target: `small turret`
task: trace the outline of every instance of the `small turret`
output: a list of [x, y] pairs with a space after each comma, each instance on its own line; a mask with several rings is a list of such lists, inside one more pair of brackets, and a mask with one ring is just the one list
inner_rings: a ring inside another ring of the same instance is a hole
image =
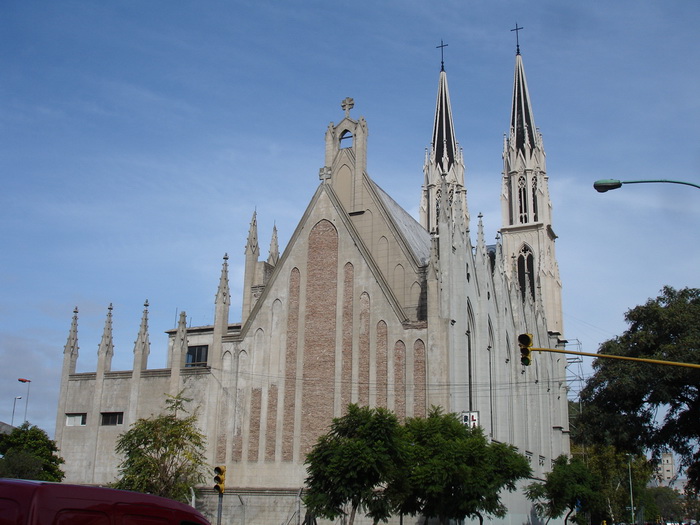
[[98, 359], [97, 370], [98, 374], [111, 371], [111, 365], [114, 349], [113, 345], [112, 324], [112, 313], [113, 307], [110, 302], [101, 341], [98, 348]]
[[64, 370], [63, 375], [75, 373], [77, 360], [79, 354], [78, 337], [78, 309], [77, 305], [74, 309], [71, 325], [66, 343], [64, 347]]
[[134, 348], [134, 362], [133, 367], [134, 371], [147, 369], [147, 364], [150, 351], [150, 343], [148, 329], [148, 310], [149, 304], [147, 299], [144, 303], [144, 308], [140, 326]]
[[247, 318], [254, 305], [253, 294], [253, 289], [256, 279], [256, 270], [260, 252], [258, 241], [257, 222], [257, 213], [254, 211], [251, 221], [245, 251], [245, 262], [243, 292], [242, 319], [243, 323]]
[[267, 261], [270, 266], [275, 266], [279, 260], [280, 253], [279, 255], [278, 235], [276, 225], [273, 225], [273, 229], [271, 241], [270, 245], [269, 256]]

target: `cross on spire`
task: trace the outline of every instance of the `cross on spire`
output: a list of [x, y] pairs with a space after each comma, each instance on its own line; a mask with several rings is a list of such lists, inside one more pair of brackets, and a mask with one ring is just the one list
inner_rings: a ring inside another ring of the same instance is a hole
[[435, 47], [441, 49], [441, 71], [444, 71], [444, 48], [448, 46], [448, 44], [444, 44], [443, 40], [441, 38], [441, 44], [438, 46]]
[[515, 31], [516, 33], [516, 54], [520, 56], [519, 41], [519, 30], [525, 29], [523, 27], [519, 27], [517, 21], [514, 29], [511, 29], [511, 32]]

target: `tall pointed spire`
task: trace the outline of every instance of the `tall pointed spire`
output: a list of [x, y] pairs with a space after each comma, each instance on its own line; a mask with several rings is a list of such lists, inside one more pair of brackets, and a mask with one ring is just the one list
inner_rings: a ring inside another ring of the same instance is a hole
[[464, 223], [468, 229], [469, 221], [464, 183], [464, 175], [465, 169], [461, 152], [455, 133], [447, 77], [443, 64], [439, 76], [437, 97], [431, 144], [427, 154], [424, 169], [425, 175], [420, 207], [420, 224], [430, 232], [436, 232], [438, 222], [443, 178], [447, 184], [448, 202], [457, 204]]
[[255, 210], [251, 220], [247, 242], [245, 249], [245, 263], [244, 274], [243, 293], [242, 320], [244, 323], [254, 304], [253, 287], [257, 282], [257, 270], [260, 251], [258, 242], [257, 221], [257, 214]]
[[215, 301], [217, 305], [220, 304], [230, 304], [230, 293], [228, 277], [228, 256], [227, 252], [224, 256], [222, 266], [219, 285], [218, 287]]
[[111, 371], [111, 362], [113, 354], [112, 316], [113, 305], [110, 303], [103, 331], [102, 339], [98, 348], [98, 368], [106, 372]]
[[548, 187], [548, 178], [546, 170], [546, 157], [541, 133], [536, 127], [519, 44], [515, 60], [510, 131], [504, 142], [503, 160], [502, 221], [503, 256], [513, 259], [514, 265], [506, 265], [506, 271], [513, 282], [519, 283], [521, 294], [524, 301], [529, 295], [538, 304], [544, 304], [548, 330], [563, 333], [563, 326], [561, 302], [561, 284], [555, 254], [555, 235], [552, 226], [552, 208]]
[[74, 309], [71, 324], [67, 341], [64, 347], [64, 360], [68, 358], [69, 366], [69, 374], [75, 373], [75, 372], [79, 349], [78, 342], [78, 309], [77, 305]]
[[271, 266], [275, 266], [279, 259], [279, 252], [278, 235], [276, 225], [273, 225], [273, 229], [271, 241], [270, 245], [269, 256], [267, 261]]
[[536, 146], [538, 141], [538, 132], [535, 126], [531, 103], [526, 80], [522, 57], [519, 52], [516, 56], [514, 79], [514, 85], [510, 128], [512, 140], [514, 140], [514, 146], [517, 151], [525, 153], [526, 149], [532, 148]]
[[448, 172], [451, 167], [455, 162], [457, 147], [455, 135], [446, 73], [443, 69], [440, 73], [432, 140], [431, 156], [444, 172]]
[[147, 299], [144, 303], [144, 308], [140, 326], [134, 348], [134, 370], [145, 370], [147, 366], [148, 357], [150, 353], [150, 344], [148, 328], [148, 311], [149, 303]]
[[249, 232], [247, 240], [246, 251], [245, 249], [246, 254], [252, 254], [259, 255], [258, 235], [257, 228], [257, 213], [258, 212], [254, 211], [249, 228]]

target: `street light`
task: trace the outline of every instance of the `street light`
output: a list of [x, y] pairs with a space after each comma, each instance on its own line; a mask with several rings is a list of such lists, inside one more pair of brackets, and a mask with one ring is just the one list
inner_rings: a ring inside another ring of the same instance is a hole
[[29, 396], [29, 392], [30, 388], [31, 380], [24, 378], [18, 378], [18, 381], [26, 384], [27, 386], [27, 392], [25, 402], [25, 406], [24, 421], [27, 421], [27, 411]]
[[22, 396], [16, 396], [13, 401], [13, 409], [12, 413], [11, 426], [14, 426], [14, 418], [16, 405], [16, 401], [19, 399], [22, 399]]
[[683, 181], [669, 180], [642, 180], [622, 181], [615, 179], [602, 179], [597, 181], [593, 185], [594, 189], [601, 193], [619, 188], [624, 184], [651, 183], [667, 183], [687, 185], [700, 189], [700, 185], [693, 183]]

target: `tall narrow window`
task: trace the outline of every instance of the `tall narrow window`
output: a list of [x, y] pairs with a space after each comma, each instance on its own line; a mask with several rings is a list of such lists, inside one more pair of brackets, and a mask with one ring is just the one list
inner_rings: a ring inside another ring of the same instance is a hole
[[524, 245], [522, 248], [518, 257], [518, 279], [523, 301], [525, 299], [528, 288], [533, 300], [535, 296], [534, 258], [530, 248]]
[[533, 175], [532, 179], [532, 205], [533, 221], [536, 222], [538, 221], [538, 210], [537, 187], [537, 175]]
[[187, 351], [185, 367], [207, 367], [208, 345], [199, 345], [197, 346], [192, 346], [188, 347]]
[[519, 216], [519, 222], [522, 224], [529, 222], [528, 219], [528, 206], [527, 202], [528, 198], [527, 191], [527, 183], [526, 179], [524, 175], [520, 175], [518, 179], [518, 194]]

